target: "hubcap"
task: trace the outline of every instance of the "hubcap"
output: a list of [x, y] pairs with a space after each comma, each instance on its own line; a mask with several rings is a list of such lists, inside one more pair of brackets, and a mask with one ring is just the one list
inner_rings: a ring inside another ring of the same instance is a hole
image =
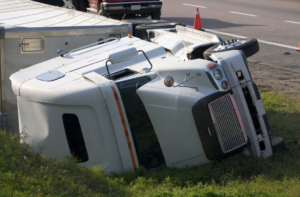
[[227, 49], [232, 48], [243, 44], [247, 41], [241, 40], [235, 40], [229, 41], [229, 40], [226, 42], [224, 42], [214, 49], [214, 51], [224, 50]]

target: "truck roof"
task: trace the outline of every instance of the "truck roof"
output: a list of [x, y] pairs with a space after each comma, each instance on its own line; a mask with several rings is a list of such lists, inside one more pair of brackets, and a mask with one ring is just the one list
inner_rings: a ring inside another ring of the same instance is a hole
[[[97, 45], [76, 51], [62, 57], [58, 57], [38, 64], [21, 70], [13, 74], [10, 78], [12, 82], [12, 88], [15, 94], [18, 95], [22, 94], [23, 97], [29, 96], [31, 98], [39, 95], [39, 93], [47, 91], [50, 92], [55, 92], [59, 89], [64, 89], [64, 85], [70, 85], [84, 79], [84, 75], [89, 73], [94, 72], [102, 76], [103, 80], [109, 80], [104, 77], [107, 74], [106, 63], [110, 55], [133, 47], [138, 50], [142, 49], [150, 60], [152, 64], [165, 61], [170, 62], [179, 62], [180, 58], [167, 54], [163, 47], [157, 45], [134, 37], [130, 38], [125, 36], [125, 38], [117, 39], [111, 41], [100, 45], [96, 44]], [[150, 67], [149, 63], [143, 54], [139, 52], [138, 56], [128, 60], [114, 64], [108, 63], [109, 72], [112, 73], [127, 68], [134, 71], [138, 74], [142, 69]], [[25, 86], [29, 84], [31, 91], [22, 92], [20, 88]], [[47, 80], [48, 77], [54, 75], [58, 78]]]

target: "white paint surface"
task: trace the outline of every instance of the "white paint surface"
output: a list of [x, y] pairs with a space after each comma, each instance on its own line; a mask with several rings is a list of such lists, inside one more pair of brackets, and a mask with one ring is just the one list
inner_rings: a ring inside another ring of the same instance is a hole
[[207, 8], [207, 7], [196, 5], [191, 4], [187, 4], [183, 3], [183, 5], [195, 7], [202, 8]]
[[242, 15], [254, 17], [259, 17], [256, 15], [248, 14], [246, 13], [242, 13], [238, 12], [230, 11], [230, 13]]
[[290, 21], [284, 21], [286, 22], [295, 24], [299, 24], [300, 26], [300, 22]]

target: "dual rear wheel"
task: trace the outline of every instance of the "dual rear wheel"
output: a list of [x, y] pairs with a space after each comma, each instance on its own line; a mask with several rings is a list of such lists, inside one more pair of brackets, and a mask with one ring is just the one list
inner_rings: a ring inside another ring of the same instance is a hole
[[[253, 55], [259, 51], [259, 45], [257, 39], [250, 38], [246, 38], [244, 39], [238, 39], [240, 40], [234, 39], [230, 41], [220, 43], [222, 44], [215, 45], [207, 49], [203, 52], [203, 55], [204, 59], [211, 60], [210, 58], [211, 54], [216, 53], [223, 52], [231, 50], [242, 50], [247, 58]], [[145, 40], [149, 40], [147, 33], [147, 30], [152, 29], [166, 29], [175, 28], [176, 25], [187, 26], [183, 23], [171, 22], [158, 22], [154, 23], [142, 24], [136, 26], [135, 29], [135, 36]]]

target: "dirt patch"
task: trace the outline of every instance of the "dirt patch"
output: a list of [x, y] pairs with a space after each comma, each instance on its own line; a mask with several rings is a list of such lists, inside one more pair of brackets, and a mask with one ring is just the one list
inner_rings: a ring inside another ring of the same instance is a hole
[[300, 74], [299, 72], [291, 71], [286, 69], [280, 68], [270, 65], [265, 64], [258, 62], [252, 62], [248, 61], [249, 70], [250, 70], [253, 80], [259, 87], [263, 87], [271, 90], [294, 95], [300, 95]]

